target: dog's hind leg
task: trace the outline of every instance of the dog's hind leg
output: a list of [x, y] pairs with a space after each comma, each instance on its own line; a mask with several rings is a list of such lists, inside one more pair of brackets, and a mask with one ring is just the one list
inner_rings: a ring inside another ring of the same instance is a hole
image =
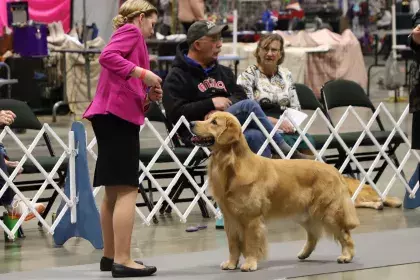
[[337, 262], [340, 263], [350, 263], [354, 256], [354, 242], [351, 236], [350, 231], [341, 229], [341, 230], [337, 229], [334, 233], [334, 238], [340, 242], [342, 249], [342, 255], [337, 258]]
[[257, 270], [257, 266], [258, 260], [265, 258], [267, 253], [267, 245], [265, 225], [263, 224], [262, 219], [259, 217], [247, 222], [244, 226], [244, 240], [243, 244], [245, 260], [244, 264], [240, 267], [242, 271], [253, 271]]
[[315, 222], [312, 220], [308, 220], [304, 222], [301, 222], [300, 225], [306, 230], [307, 234], [307, 240], [303, 248], [299, 254], [298, 253], [298, 258], [303, 260], [304, 259], [308, 258], [312, 252], [313, 252], [320, 237], [322, 233], [322, 227], [319, 223]]
[[240, 224], [233, 218], [228, 215], [224, 215], [224, 228], [227, 235], [229, 250], [229, 260], [222, 263], [220, 267], [224, 270], [232, 270], [236, 269], [238, 265], [241, 252], [241, 245], [242, 243], [240, 234], [241, 228]]

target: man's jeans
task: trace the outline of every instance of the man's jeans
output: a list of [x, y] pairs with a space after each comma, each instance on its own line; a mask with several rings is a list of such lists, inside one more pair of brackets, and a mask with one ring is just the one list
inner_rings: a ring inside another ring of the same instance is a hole
[[[236, 103], [229, 107], [226, 111], [236, 116], [236, 117], [242, 125], [246, 120], [252, 112], [253, 112], [258, 119], [262, 124], [265, 129], [270, 133], [274, 127], [263, 111], [258, 103], [253, 100], [247, 99]], [[256, 154], [260, 148], [267, 138], [265, 136], [254, 121], [251, 121], [245, 130], [244, 135], [251, 150]], [[276, 132], [273, 136], [274, 142], [279, 146], [284, 140], [280, 133]], [[270, 145], [267, 146], [261, 155], [265, 157], [271, 157], [271, 152]]]
[[[3, 195], [0, 199], [0, 205], [4, 205], [3, 206], [11, 204], [15, 195], [15, 193], [9, 186], [6, 190]], [[5, 161], [6, 151], [3, 145], [4, 144], [0, 144], [0, 169], [7, 175], [5, 176], [9, 176], [7, 168]], [[3, 178], [3, 177], [0, 176], [0, 189], [4, 186], [5, 182]]]

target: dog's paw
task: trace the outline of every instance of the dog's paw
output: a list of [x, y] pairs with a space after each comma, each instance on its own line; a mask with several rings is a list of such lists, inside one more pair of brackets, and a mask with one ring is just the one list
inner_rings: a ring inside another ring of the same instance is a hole
[[309, 257], [310, 254], [309, 254], [306, 252], [303, 251], [299, 253], [297, 257], [299, 258], [297, 259], [303, 260]]
[[235, 263], [230, 261], [226, 261], [224, 262], [223, 262], [220, 266], [222, 270], [233, 270], [237, 269], [237, 263]]
[[346, 256], [342, 255], [338, 257], [337, 260], [338, 263], [350, 263], [352, 261], [352, 257], [350, 256]]
[[383, 210], [384, 208], [384, 206], [382, 202], [379, 202], [375, 203], [375, 209], [378, 210]]
[[244, 262], [246, 263], [242, 264], [241, 269], [240, 267], [241, 271], [246, 272], [256, 271], [257, 269], [257, 262]]

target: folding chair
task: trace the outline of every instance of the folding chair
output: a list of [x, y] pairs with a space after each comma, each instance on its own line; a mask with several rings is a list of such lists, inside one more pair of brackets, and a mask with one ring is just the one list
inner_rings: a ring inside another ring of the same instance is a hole
[[[321, 90], [321, 96], [327, 112], [335, 108], [352, 106], [355, 107], [361, 107], [370, 109], [374, 113], [376, 109], [362, 87], [358, 84], [352, 81], [346, 80], [334, 80], [326, 83]], [[379, 129], [375, 130], [370, 130], [372, 134], [381, 145], [385, 143], [391, 132], [385, 129], [379, 116], [377, 116], [376, 121]], [[400, 134], [396, 133], [386, 151], [385, 151], [398, 168], [399, 162], [395, 154], [396, 150], [403, 140]], [[338, 133], [343, 140], [350, 149], [355, 145], [359, 137], [363, 131], [356, 131], [352, 132], [348, 132]], [[361, 152], [353, 154], [359, 162], [368, 161], [373, 161], [378, 153], [376, 152]], [[387, 166], [387, 162], [384, 160], [381, 166], [374, 169], [377, 173], [373, 181], [377, 182]], [[360, 146], [375, 146], [372, 140], [366, 135], [360, 144]], [[327, 116], [333, 126], [335, 126], [329, 114]], [[356, 167], [352, 172], [357, 173], [361, 173]], [[340, 158], [345, 158], [345, 154]]]
[[[199, 149], [186, 169], [194, 179], [198, 176], [201, 180], [196, 184], [201, 185], [204, 183], [204, 177], [206, 174], [206, 167], [201, 164], [207, 159], [207, 156], [203, 150]], [[174, 204], [178, 203], [191, 202], [195, 198], [179, 198], [183, 191], [188, 188], [193, 192], [194, 196], [198, 194], [195, 189], [184, 175], [181, 175], [178, 181], [167, 196], [172, 200]], [[149, 121], [164, 123], [168, 134], [172, 131], [173, 126], [166, 117], [157, 103], [152, 103], [146, 115]], [[176, 135], [171, 140], [171, 148], [173, 152], [182, 164], [188, 157], [194, 148], [188, 147], [182, 145]], [[154, 169], [150, 172], [156, 180], [161, 179], [171, 179], [176, 175], [180, 168], [163, 168], [161, 169]], [[137, 203], [137, 207], [147, 206], [151, 212], [154, 204], [153, 193], [157, 191], [157, 189], [152, 187], [152, 181], [147, 177], [145, 177], [144, 181], [147, 181], [149, 198], [145, 199], [145, 203]], [[158, 150], [160, 148], [140, 148], [140, 158], [145, 166], [150, 162]], [[173, 163], [173, 160], [169, 154], [164, 150], [155, 163]], [[208, 218], [209, 214], [204, 200], [200, 197], [198, 204], [202, 213], [202, 216]], [[171, 212], [171, 208], [165, 200], [159, 210], [161, 214]], [[139, 190], [144, 199], [146, 196], [146, 191], [141, 183]], [[162, 187], [163, 191], [167, 189], [167, 187]]]
[[[9, 127], [13, 129], [41, 130], [43, 126], [27, 104], [21, 101], [12, 99], [0, 99], [0, 110], [10, 110], [15, 113], [16, 117], [15, 122]], [[43, 138], [48, 151], [48, 155], [43, 156], [34, 155], [35, 158], [44, 169], [48, 173], [52, 171], [59, 158], [55, 154], [51, 142], [47, 133], [43, 133]], [[24, 176], [17, 176], [14, 181], [14, 183], [21, 192], [34, 191], [38, 191], [45, 180], [45, 178], [36, 180], [25, 180], [21, 178]], [[66, 158], [58, 169], [54, 180], [60, 188], [64, 187], [68, 164], [68, 158]], [[58, 194], [55, 188], [52, 194], [49, 196], [39, 198], [36, 202], [47, 202], [46, 208], [42, 216], [45, 220]], [[41, 174], [41, 173], [31, 160], [27, 159], [23, 166], [23, 175], [31, 174], [29, 175]], [[11, 157], [10, 161], [20, 161], [21, 157], [17, 158]], [[49, 183], [45, 190], [54, 188]], [[40, 221], [37, 225], [41, 226]], [[10, 174], [13, 170], [9, 170]]]
[[[295, 85], [298, 97], [302, 110], [308, 110], [315, 111], [319, 108], [325, 116], [328, 116], [328, 113], [323, 106], [319, 101], [313, 91], [307, 86], [303, 84], [297, 83]], [[326, 134], [311, 134], [315, 141], [315, 149], [319, 150], [323, 147], [330, 135], [330, 133]], [[327, 149], [339, 149], [342, 147], [337, 140], [333, 138], [329, 145]], [[323, 155], [327, 159], [327, 163], [335, 163], [339, 160], [337, 155]]]

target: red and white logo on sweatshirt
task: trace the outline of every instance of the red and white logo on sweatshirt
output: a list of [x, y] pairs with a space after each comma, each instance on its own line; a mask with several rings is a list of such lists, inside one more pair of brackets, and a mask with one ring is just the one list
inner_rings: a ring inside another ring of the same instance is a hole
[[208, 78], [202, 82], [198, 84], [198, 89], [202, 92], [204, 92], [209, 89], [214, 88], [219, 89], [223, 89], [226, 93], [227, 91], [225, 85], [223, 82], [224, 81], [216, 81], [216, 80], [212, 78]]

